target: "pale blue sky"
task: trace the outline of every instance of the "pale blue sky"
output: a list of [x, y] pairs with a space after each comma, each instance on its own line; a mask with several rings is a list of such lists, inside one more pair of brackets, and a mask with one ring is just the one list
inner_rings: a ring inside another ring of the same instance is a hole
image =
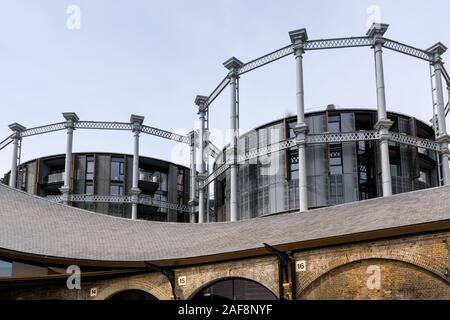
[[[227, 73], [222, 63], [230, 57], [235, 56], [245, 62], [289, 44], [288, 31], [305, 27], [311, 39], [364, 35], [367, 30], [368, 6], [377, 4], [381, 11], [381, 21], [390, 24], [386, 37], [425, 49], [438, 41], [450, 46], [450, 1], [324, 1], [286, 1], [240, 0], [176, 1], [36, 0], [0, 0], [0, 140], [9, 135], [8, 123], [19, 122], [27, 128], [63, 120], [61, 111], [74, 111], [84, 120], [128, 121], [131, 113], [146, 116], [145, 124], [177, 132], [187, 132], [191, 130], [197, 117], [193, 101], [197, 94], [208, 95]], [[368, 47], [342, 50], [306, 52], [304, 60], [306, 105], [309, 109], [334, 103], [341, 107], [376, 107], [373, 53]], [[241, 77], [241, 129], [247, 130], [296, 110], [294, 58], [290, 57]], [[429, 73], [427, 62], [384, 50], [387, 103], [390, 110], [408, 113], [428, 122], [432, 115]], [[77, 130], [75, 134], [74, 151], [93, 151], [132, 152], [131, 132], [98, 132]], [[24, 139], [22, 160], [65, 152], [65, 131], [54, 134]], [[140, 154], [181, 162], [173, 153], [174, 143], [143, 135]], [[228, 126], [229, 108], [229, 93], [225, 92], [211, 107], [211, 127], [223, 130]], [[81, 30], [67, 30], [67, 7], [73, 3], [81, 8]], [[0, 152], [0, 175], [9, 170], [12, 150], [8, 147]], [[215, 142], [220, 147], [225, 141], [219, 139]]]

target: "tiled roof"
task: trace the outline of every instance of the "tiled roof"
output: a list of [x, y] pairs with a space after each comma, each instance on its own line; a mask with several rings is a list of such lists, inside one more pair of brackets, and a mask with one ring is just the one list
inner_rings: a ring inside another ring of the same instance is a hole
[[303, 213], [294, 212], [242, 221], [205, 224], [169, 223], [123, 219], [109, 216], [51, 202], [39, 197], [16, 190], [0, 184], [0, 249], [10, 250], [30, 254], [72, 259], [80, 259], [110, 261], [153, 261], [171, 259], [179, 259], [227, 253], [262, 248], [264, 243], [275, 245], [308, 241], [439, 221], [450, 220], [450, 187], [442, 187], [407, 193], [313, 210]]

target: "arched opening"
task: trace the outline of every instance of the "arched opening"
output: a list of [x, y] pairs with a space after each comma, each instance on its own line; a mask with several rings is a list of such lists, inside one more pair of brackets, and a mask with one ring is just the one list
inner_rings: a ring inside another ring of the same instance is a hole
[[277, 298], [271, 291], [264, 286], [254, 281], [241, 278], [230, 278], [228, 279], [220, 280], [205, 287], [195, 294], [192, 298], [192, 300], [202, 301], [216, 301], [239, 300], [276, 300]]
[[140, 290], [125, 290], [127, 291], [122, 291], [113, 295], [108, 298], [108, 300], [158, 300], [155, 297], [147, 292]]

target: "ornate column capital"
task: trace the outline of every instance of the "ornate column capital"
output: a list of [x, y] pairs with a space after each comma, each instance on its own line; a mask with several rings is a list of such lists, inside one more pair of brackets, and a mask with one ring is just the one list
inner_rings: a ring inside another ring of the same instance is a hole
[[72, 112], [65, 112], [64, 111], [63, 116], [66, 120], [66, 125], [64, 126], [68, 129], [74, 129], [74, 127], [75, 123], [79, 121], [79, 118], [76, 113]]
[[141, 116], [132, 114], [130, 118], [130, 122], [132, 125], [132, 132], [137, 133], [135, 132], [140, 133], [141, 131], [141, 127], [143, 123], [144, 119], [144, 116]]
[[383, 36], [387, 30], [389, 26], [389, 24], [379, 23], [373, 23], [369, 29], [366, 34], [368, 37], [373, 39], [373, 43], [374, 45], [378, 44], [382, 44], [386, 41], [383, 38]]
[[309, 130], [308, 125], [305, 123], [299, 123], [301, 124], [296, 124], [293, 129], [294, 132], [296, 136], [296, 139], [297, 145], [301, 145], [306, 143], [306, 137]]
[[235, 79], [238, 75], [239, 70], [244, 64], [244, 63], [235, 57], [231, 57], [230, 59], [226, 60], [223, 64], [225, 67], [226, 68], [230, 71], [229, 75], [230, 79], [231, 77], [235, 77]]
[[294, 30], [289, 32], [289, 36], [293, 45], [292, 47], [296, 56], [302, 55], [304, 52], [304, 44], [308, 39], [308, 37], [307, 32], [305, 28], [300, 29]]
[[23, 126], [15, 122], [15, 123], [10, 124], [8, 127], [13, 131], [15, 135], [14, 138], [20, 139], [21, 137], [21, 133], [26, 130], [26, 127]]
[[432, 65], [437, 64], [441, 64], [442, 62], [442, 60], [441, 55], [445, 53], [446, 52], [448, 48], [443, 44], [440, 42], [438, 42], [426, 50], [426, 51], [430, 53], [432, 61], [431, 63]]

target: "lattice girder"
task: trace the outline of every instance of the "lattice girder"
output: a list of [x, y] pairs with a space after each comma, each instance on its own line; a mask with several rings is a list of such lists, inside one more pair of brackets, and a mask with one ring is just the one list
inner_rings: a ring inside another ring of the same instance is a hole
[[25, 137], [43, 134], [57, 131], [64, 130], [66, 127], [66, 122], [59, 122], [61, 123], [57, 123], [36, 127], [27, 129], [22, 132], [21, 133], [21, 137]]
[[3, 140], [3, 141], [0, 142], [0, 150], [1, 150], [7, 146], [11, 143], [13, 142], [14, 134], [11, 135]]

